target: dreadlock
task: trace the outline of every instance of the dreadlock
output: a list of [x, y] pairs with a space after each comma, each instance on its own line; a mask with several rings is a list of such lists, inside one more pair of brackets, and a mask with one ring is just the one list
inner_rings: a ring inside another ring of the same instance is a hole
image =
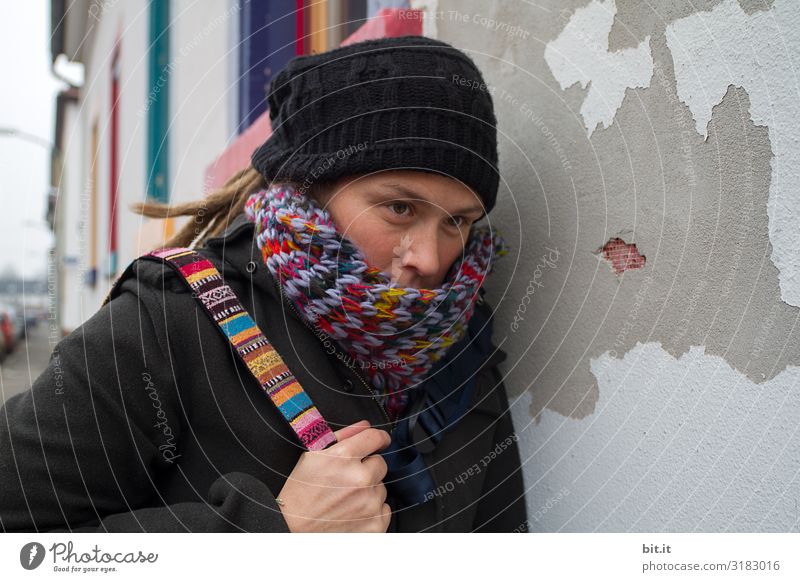
[[[207, 240], [223, 233], [228, 226], [243, 210], [249, 195], [267, 187], [267, 181], [252, 165], [237, 172], [220, 188], [201, 199], [172, 205], [156, 202], [138, 202], [131, 205], [130, 209], [135, 213], [152, 218], [165, 219], [180, 216], [193, 217], [183, 227], [166, 242], [165, 246], [195, 248], [201, 246]], [[322, 195], [328, 183], [314, 183], [309, 190], [309, 195], [315, 198]], [[282, 183], [291, 184], [297, 188], [300, 184], [284, 179]]]

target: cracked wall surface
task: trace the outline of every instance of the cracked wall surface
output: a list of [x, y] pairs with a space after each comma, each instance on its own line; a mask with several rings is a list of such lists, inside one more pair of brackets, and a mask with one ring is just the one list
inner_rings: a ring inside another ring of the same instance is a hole
[[698, 133], [706, 136], [714, 107], [718, 104], [730, 86], [743, 87], [750, 100], [750, 115], [754, 123], [767, 128], [773, 153], [772, 174], [768, 204], [769, 237], [773, 247], [771, 259], [778, 269], [782, 300], [794, 306], [800, 306], [800, 207], [800, 144], [797, 137], [800, 132], [800, 103], [798, 99], [796, 78], [790, 74], [794, 67], [793, 57], [800, 57], [800, 13], [794, 0], [776, 0], [771, 10], [746, 14], [735, 0], [726, 0], [707, 13], [690, 16], [668, 25], [666, 33], [668, 45], [673, 56], [679, 98], [688, 104], [694, 117]]
[[[488, 284], [495, 313], [495, 339], [510, 356], [503, 365], [521, 444], [534, 531], [798, 531], [795, 501], [800, 496], [797, 367], [800, 363], [797, 292], [800, 298], [799, 260], [796, 172], [798, 86], [794, 69], [800, 10], [785, 1], [580, 1], [524, 3], [438, 0], [435, 34], [469, 53], [483, 71], [497, 109], [500, 134], [501, 192], [491, 219], [514, 248]], [[596, 251], [615, 237], [635, 246], [647, 263], [617, 275]], [[482, 25], [487, 19], [514, 24], [530, 34], [525, 37]], [[539, 511], [564, 486], [571, 492], [547, 512]], [[539, 268], [547, 249], [558, 249], [558, 260]], [[681, 476], [667, 483], [660, 475]]]

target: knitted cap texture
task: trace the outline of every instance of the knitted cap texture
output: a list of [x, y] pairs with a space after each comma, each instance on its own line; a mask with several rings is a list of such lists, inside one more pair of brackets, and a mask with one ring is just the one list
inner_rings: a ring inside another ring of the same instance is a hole
[[364, 41], [317, 54], [296, 57], [271, 80], [268, 96], [269, 114], [273, 133], [252, 155], [252, 165], [269, 181], [291, 180], [305, 186], [321, 180], [330, 181], [343, 176], [393, 169], [421, 170], [435, 172], [462, 181], [480, 196], [488, 213], [494, 206], [499, 185], [496, 121], [492, 100], [479, 69], [466, 54], [444, 42], [420, 36], [403, 36]]

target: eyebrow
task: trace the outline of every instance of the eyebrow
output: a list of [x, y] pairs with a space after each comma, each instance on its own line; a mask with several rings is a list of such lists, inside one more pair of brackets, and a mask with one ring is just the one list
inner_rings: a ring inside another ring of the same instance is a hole
[[[415, 197], [431, 203], [426, 197], [400, 184], [392, 183], [383, 183], [382, 186], [390, 188], [403, 195], [410, 197]], [[455, 210], [449, 214], [457, 215], [475, 213], [479, 215], [483, 214], [483, 207], [474, 205], [473, 206], [465, 207]]]

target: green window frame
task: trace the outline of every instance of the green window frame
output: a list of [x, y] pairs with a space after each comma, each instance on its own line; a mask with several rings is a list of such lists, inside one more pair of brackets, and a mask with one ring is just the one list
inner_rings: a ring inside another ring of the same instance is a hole
[[149, 78], [146, 104], [148, 120], [147, 191], [148, 196], [157, 201], [164, 203], [169, 202], [169, 86], [172, 67], [170, 63], [170, 0], [150, 0], [149, 9]]

